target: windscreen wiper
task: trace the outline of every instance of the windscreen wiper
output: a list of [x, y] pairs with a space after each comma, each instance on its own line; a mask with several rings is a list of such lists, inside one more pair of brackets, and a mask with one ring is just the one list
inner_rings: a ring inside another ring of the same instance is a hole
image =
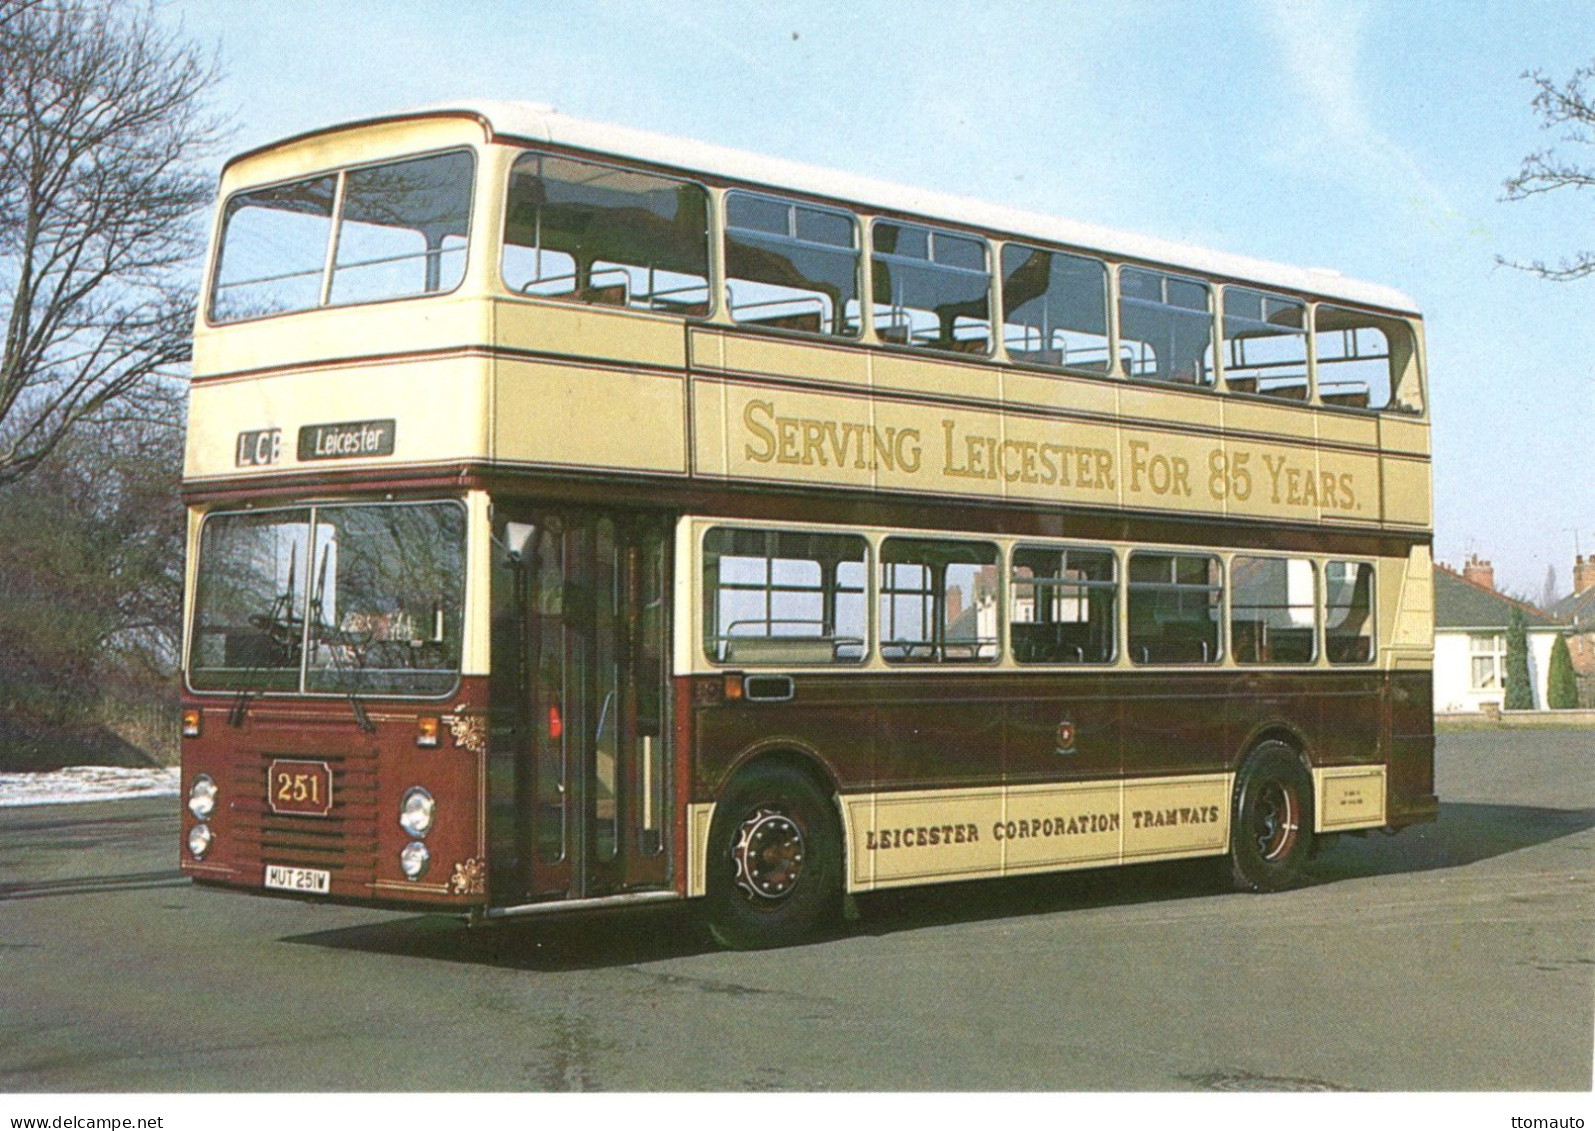
[[[255, 614], [248, 618], [249, 624], [265, 633], [268, 646], [285, 649], [291, 660], [295, 637], [293, 617], [297, 563], [297, 542], [290, 545], [290, 562], [286, 590], [274, 599], [266, 614]], [[263, 658], [248, 666], [228, 718], [228, 725], [237, 729], [243, 725], [253, 690], [252, 685], [267, 666]]]
[[[346, 674], [347, 670], [343, 665], [339, 650], [348, 646], [349, 637], [344, 631], [322, 623], [323, 602], [331, 543], [323, 549], [318, 570], [318, 576], [309, 614], [310, 621], [314, 625], [318, 641], [327, 641], [332, 644], [331, 655], [333, 670]], [[364, 733], [374, 733], [377, 729], [357, 696], [353, 679], [351, 679], [347, 697], [358, 726]]]

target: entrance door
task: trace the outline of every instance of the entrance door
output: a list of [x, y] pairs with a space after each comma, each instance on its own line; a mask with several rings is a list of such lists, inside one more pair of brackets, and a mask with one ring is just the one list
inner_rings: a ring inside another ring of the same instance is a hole
[[522, 623], [528, 740], [520, 751], [517, 827], [526, 896], [587, 898], [666, 884], [669, 877], [668, 702], [665, 667], [668, 653], [669, 524], [658, 516], [579, 510], [538, 513], [524, 556], [525, 605]]

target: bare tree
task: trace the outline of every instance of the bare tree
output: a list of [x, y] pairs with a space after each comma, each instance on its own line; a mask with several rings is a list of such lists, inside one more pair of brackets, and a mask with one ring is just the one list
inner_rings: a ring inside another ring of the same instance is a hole
[[[1536, 87], [1532, 106], [1544, 130], [1561, 129], [1560, 141], [1583, 147], [1595, 142], [1595, 105], [1586, 84], [1595, 78], [1595, 63], [1574, 70], [1568, 79], [1561, 83], [1536, 70], [1523, 75]], [[1506, 201], [1518, 201], [1563, 189], [1581, 190], [1595, 187], [1595, 166], [1564, 156], [1551, 146], [1526, 155], [1517, 174], [1504, 182]], [[1595, 251], [1585, 250], [1570, 258], [1563, 257], [1554, 268], [1540, 260], [1521, 263], [1498, 257], [1498, 262], [1523, 269], [1553, 281], [1572, 281], [1595, 273]]]
[[152, 9], [109, 0], [0, 0], [0, 320], [5, 336], [0, 361], [0, 486], [37, 467], [74, 426], [114, 410], [138, 413], [159, 408], [135, 397], [175, 376], [187, 360], [194, 302], [189, 267], [203, 243], [196, 216], [212, 197], [212, 182], [200, 165], [219, 139], [221, 124], [205, 107], [218, 76], [214, 59], [158, 23]]

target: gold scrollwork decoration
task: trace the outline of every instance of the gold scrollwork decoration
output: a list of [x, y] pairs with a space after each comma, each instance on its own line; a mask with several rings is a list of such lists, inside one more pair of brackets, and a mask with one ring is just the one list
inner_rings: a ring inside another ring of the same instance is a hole
[[454, 865], [453, 874], [448, 884], [449, 892], [455, 895], [477, 895], [484, 894], [486, 889], [487, 866], [485, 860], [472, 858]]
[[459, 703], [454, 709], [454, 714], [444, 717], [456, 746], [473, 753], [480, 753], [485, 750], [487, 742], [487, 723], [485, 717], [466, 713], [469, 709], [466, 703]]

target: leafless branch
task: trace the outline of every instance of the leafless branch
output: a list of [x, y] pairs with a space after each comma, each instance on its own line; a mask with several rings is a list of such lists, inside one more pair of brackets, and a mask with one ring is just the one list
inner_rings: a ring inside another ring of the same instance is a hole
[[205, 108], [218, 76], [215, 60], [158, 24], [152, 8], [104, 0], [0, 0], [0, 326], [5, 331], [0, 361], [0, 485], [15, 480], [38, 466], [72, 429], [98, 416], [145, 384], [179, 375], [187, 359], [193, 312], [192, 266], [203, 244], [197, 217], [213, 198], [213, 183], [201, 169], [222, 135], [224, 124]]
[[[1595, 80], [1595, 63], [1575, 70], [1567, 80], [1560, 82], [1537, 70], [1523, 76], [1533, 84], [1535, 92], [1531, 105], [1544, 130], [1560, 130], [1559, 143], [1585, 147], [1595, 140], [1595, 104], [1591, 100], [1588, 84]], [[1504, 182], [1503, 201], [1519, 201], [1565, 189], [1576, 193], [1595, 186], [1595, 167], [1563, 156], [1553, 147], [1533, 151], [1524, 158], [1517, 173]], [[1595, 251], [1584, 251], [1562, 259], [1553, 267], [1540, 259], [1524, 262], [1497, 255], [1497, 262], [1554, 281], [1573, 281], [1595, 274]]]

